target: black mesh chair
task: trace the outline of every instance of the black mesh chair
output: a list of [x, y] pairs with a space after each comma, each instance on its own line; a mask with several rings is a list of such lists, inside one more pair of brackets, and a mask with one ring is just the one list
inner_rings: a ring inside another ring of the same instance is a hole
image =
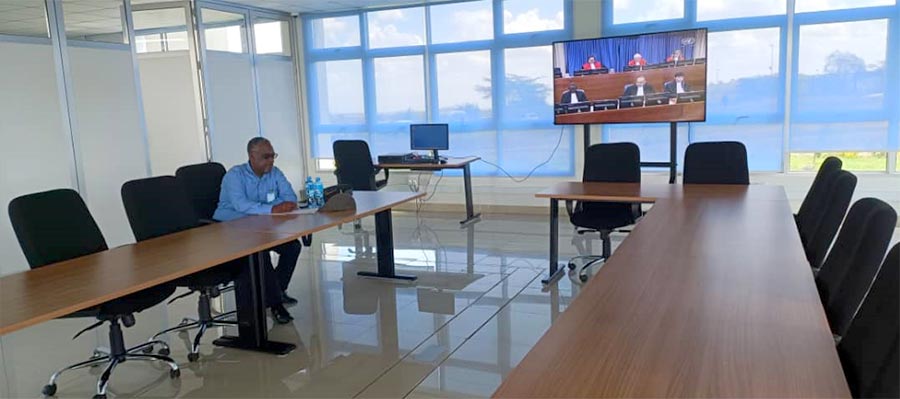
[[807, 218], [811, 208], [815, 207], [815, 204], [823, 203], [827, 194], [823, 183], [828, 179], [830, 175], [842, 169], [842, 161], [836, 157], [830, 156], [825, 159], [818, 170], [816, 175], [795, 217], [799, 227], [801, 223], [801, 219]]
[[746, 148], [741, 142], [703, 142], [690, 144], [686, 149], [684, 162], [683, 179], [683, 184], [736, 184], [745, 185], [749, 184], [749, 175]]
[[806, 216], [801, 219], [803, 223], [800, 227], [800, 232], [804, 247], [810, 265], [816, 270], [820, 268], [850, 205], [857, 183], [857, 177], [848, 171], [838, 170], [829, 175], [823, 183], [825, 194], [821, 202], [817, 202], [810, 208]]
[[[610, 235], [615, 229], [633, 224], [640, 215], [640, 205], [628, 203], [565, 201], [571, 224], [576, 226], [576, 233], [599, 232], [602, 243], [601, 255], [580, 256], [570, 259], [568, 266], [573, 271], [576, 267], [575, 260], [584, 260], [585, 264], [578, 273], [581, 281], [587, 281], [587, 271], [590, 266], [607, 259], [611, 256], [611, 244]], [[589, 147], [586, 153], [583, 175], [583, 182], [632, 183], [640, 183], [641, 177], [639, 147], [633, 143], [608, 143], [606, 144], [596, 144]]]
[[837, 349], [851, 393], [854, 398], [900, 398], [900, 388], [898, 382], [900, 371], [900, 326], [898, 326], [898, 314], [900, 314], [900, 243], [891, 249], [846, 334], [838, 344]]
[[888, 204], [876, 198], [865, 198], [858, 201], [852, 206], [833, 246], [815, 280], [833, 333], [837, 336], [844, 336], [852, 318], [873, 280], [887, 248], [897, 222], [897, 214]]
[[[33, 269], [107, 250], [107, 244], [99, 228], [79, 194], [71, 189], [58, 189], [18, 197], [11, 201], [8, 208], [11, 223], [29, 266]], [[163, 362], [168, 365], [170, 378], [177, 378], [181, 372], [174, 361], [167, 356], [141, 353], [155, 345], [168, 349], [164, 342], [152, 341], [130, 348], [125, 347], [122, 325], [129, 328], [135, 324], [134, 314], [159, 304], [172, 294], [176, 288], [171, 284], [164, 284], [106, 302], [98, 306], [71, 314], [65, 317], [95, 317], [99, 321], [77, 333], [74, 337], [109, 322], [109, 352], [98, 351], [88, 360], [68, 366], [54, 373], [42, 391], [44, 395], [51, 396], [57, 392], [57, 379], [63, 372], [89, 367], [106, 366], [98, 381], [95, 398], [105, 398], [110, 377], [116, 366], [128, 360]]]
[[223, 165], [213, 162], [204, 163], [189, 165], [178, 168], [175, 174], [176, 178], [180, 181], [183, 188], [186, 192], [194, 208], [196, 215], [205, 221], [209, 222], [213, 222], [213, 216], [218, 206], [220, 196], [221, 186], [226, 170]]
[[[187, 194], [180, 182], [172, 175], [127, 181], [121, 188], [122, 199], [130, 225], [137, 241], [142, 241], [200, 226], [204, 224], [197, 215]], [[246, 264], [246, 260], [241, 259], [198, 272], [175, 281], [176, 286], [189, 288], [188, 292], [175, 298], [171, 301], [199, 292], [198, 319], [185, 319], [178, 325], [162, 331], [153, 336], [153, 341], [166, 333], [198, 329], [187, 358], [192, 362], [199, 359], [199, 344], [207, 328], [216, 327], [238, 326], [238, 321], [226, 320], [236, 312], [229, 312], [213, 317], [211, 307], [211, 299], [220, 296], [221, 286], [234, 280]]]
[[333, 143], [333, 152], [336, 168], [335, 173], [338, 184], [348, 184], [356, 191], [376, 191], [384, 188], [387, 184], [390, 172], [384, 168], [385, 177], [383, 180], [376, 180], [376, 176], [381, 169], [374, 166], [368, 144], [361, 140], [338, 140]]

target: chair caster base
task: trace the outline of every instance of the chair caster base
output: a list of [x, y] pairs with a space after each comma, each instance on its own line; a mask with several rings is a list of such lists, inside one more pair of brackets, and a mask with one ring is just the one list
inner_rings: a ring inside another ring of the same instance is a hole
[[57, 390], [57, 385], [55, 384], [49, 384], [44, 386], [42, 390], [42, 394], [46, 396], [54, 396]]
[[567, 265], [568, 269], [571, 270], [575, 270], [576, 266], [573, 262], [569, 262]]
[[193, 363], [199, 360], [199, 353], [189, 353], [187, 356], [188, 360]]
[[[148, 346], [140, 350], [145, 354], [151, 354], [153, 351], [153, 346]], [[162, 352], [162, 349], [161, 350]]]
[[169, 375], [171, 379], [175, 379], [180, 377], [180, 373], [181, 375], [180, 369], [173, 369], [175, 370], [170, 370]]
[[583, 282], [583, 283], [588, 281], [588, 276], [586, 274], [582, 274], [578, 276], [581, 282]]
[[92, 397], [94, 399], [107, 399], [107, 395], [103, 394], [97, 394]]
[[158, 352], [159, 355], [168, 356], [169, 356], [171, 352], [169, 348], [161, 348]]

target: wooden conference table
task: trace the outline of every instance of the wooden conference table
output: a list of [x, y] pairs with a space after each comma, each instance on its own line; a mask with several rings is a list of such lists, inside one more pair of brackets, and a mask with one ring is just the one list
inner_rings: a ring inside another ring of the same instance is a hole
[[558, 200], [571, 200], [651, 203], [655, 204], [561, 316], [494, 393], [494, 397], [850, 397], [830, 331], [784, 190], [779, 186], [681, 185], [610, 183], [561, 183], [536, 195], [551, 200], [551, 274], [561, 269], [557, 263]]
[[376, 216], [378, 273], [359, 273], [376, 277], [412, 280], [415, 276], [401, 276], [394, 273], [391, 209], [401, 204], [422, 197], [425, 193], [393, 192], [354, 192], [357, 210], [305, 215], [279, 215], [251, 216], [232, 221], [213, 224], [184, 231], [31, 270], [0, 277], [0, 336], [9, 333], [194, 273], [242, 257], [249, 257], [251, 270], [247, 277], [236, 284], [236, 295], [239, 336], [223, 337], [214, 342], [218, 345], [281, 354], [294, 350], [293, 344], [268, 341], [261, 269], [263, 251], [294, 239], [372, 215]]

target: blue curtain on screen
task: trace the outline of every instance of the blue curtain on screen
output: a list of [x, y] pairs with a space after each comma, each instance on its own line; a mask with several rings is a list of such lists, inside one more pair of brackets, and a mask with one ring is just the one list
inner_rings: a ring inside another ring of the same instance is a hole
[[594, 55], [606, 68], [612, 68], [616, 71], [622, 71], [633, 57], [635, 53], [641, 53], [647, 64], [655, 64], [664, 62], [674, 49], [680, 48], [687, 59], [694, 58], [694, 50], [700, 45], [698, 41], [693, 45], [683, 46], [682, 39], [687, 38], [699, 39], [695, 31], [656, 34], [633, 37], [614, 38], [569, 42], [564, 43], [566, 58], [566, 68], [570, 76], [586, 62], [589, 56]]

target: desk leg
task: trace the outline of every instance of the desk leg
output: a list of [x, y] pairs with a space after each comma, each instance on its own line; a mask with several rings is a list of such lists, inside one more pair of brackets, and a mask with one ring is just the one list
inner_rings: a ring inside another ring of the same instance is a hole
[[464, 177], [465, 205], [466, 205], [466, 219], [460, 222], [462, 228], [470, 224], [475, 223], [481, 220], [480, 218], [481, 214], [475, 214], [474, 211], [471, 176], [470, 164], [465, 164], [463, 169]]
[[564, 274], [565, 268], [558, 265], [558, 252], [559, 208], [559, 200], [555, 199], [550, 199], [550, 246], [549, 255], [550, 259], [549, 264], [549, 275], [541, 280], [543, 284], [549, 284], [557, 280]]
[[394, 251], [392, 227], [392, 218], [391, 209], [386, 210], [375, 214], [376, 235], [377, 267], [377, 273], [362, 271], [358, 272], [358, 276], [408, 281], [415, 281], [418, 276], [410, 275], [401, 275], [395, 273]]
[[224, 336], [213, 341], [214, 345], [225, 347], [269, 353], [279, 355], [284, 355], [295, 349], [297, 345], [268, 340], [265, 299], [265, 286], [263, 280], [263, 267], [268, 267], [264, 261], [262, 251], [249, 256], [249, 269], [235, 283], [235, 294], [237, 309], [238, 326], [239, 332], [238, 336]]

